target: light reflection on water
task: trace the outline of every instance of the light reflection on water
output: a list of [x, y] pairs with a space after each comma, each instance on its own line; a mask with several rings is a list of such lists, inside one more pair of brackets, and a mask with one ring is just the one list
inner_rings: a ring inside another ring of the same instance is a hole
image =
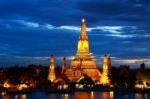
[[15, 99], [27, 99], [26, 95], [27, 96], [28, 95], [24, 94], [19, 94], [21, 95], [17, 94], [19, 95], [15, 95]]
[[18, 94], [16, 95], [12, 94], [8, 94], [2, 95], [1, 94], [0, 99], [150, 99], [150, 95], [149, 93], [147, 94], [133, 93], [125, 94], [115, 93], [112, 91], [108, 92], [76, 92], [72, 94], [66, 94], [68, 93], [62, 94], [58, 94], [52, 93], [54, 94], [49, 94], [42, 92], [37, 92], [30, 94]]
[[139, 93], [135, 94], [135, 99], [145, 99], [149, 99], [150, 97], [148, 98], [148, 95], [146, 94], [137, 94]]

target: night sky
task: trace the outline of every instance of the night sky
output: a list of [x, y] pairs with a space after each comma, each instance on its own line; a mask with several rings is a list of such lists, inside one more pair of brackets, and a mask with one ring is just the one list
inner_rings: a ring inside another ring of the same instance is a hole
[[83, 17], [86, 19], [87, 29], [87, 33], [89, 38], [90, 48], [91, 53], [96, 61], [98, 66], [102, 68], [102, 58], [105, 53], [111, 55], [112, 59], [112, 66], [126, 65], [130, 65], [132, 68], [136, 67], [138, 68], [142, 62], [145, 62], [147, 67], [150, 66], [150, 0], [0, 0], [0, 66], [8, 66], [14, 64], [24, 65], [34, 63], [32, 64], [36, 64], [49, 65], [49, 57], [52, 53], [55, 57], [55, 64], [61, 65], [62, 61], [62, 57], [67, 57], [68, 63], [72, 59], [76, 52], [78, 38], [80, 31], [81, 20]]

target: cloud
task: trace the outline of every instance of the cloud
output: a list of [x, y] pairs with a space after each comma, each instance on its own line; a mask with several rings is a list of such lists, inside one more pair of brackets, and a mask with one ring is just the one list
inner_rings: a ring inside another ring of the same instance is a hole
[[[60, 26], [56, 26], [51, 24], [42, 24], [35, 22], [24, 20], [10, 20], [11, 22], [15, 22], [15, 24], [19, 24], [20, 25], [9, 24], [7, 23], [8, 25], [5, 25], [7, 29], [7, 26], [9, 25], [9, 28], [15, 28], [13, 27], [18, 28], [22, 28], [26, 27], [29, 28], [48, 29], [53, 30], [51, 29], [55, 30], [57, 29], [58, 30], [62, 30], [60, 29], [64, 30], [77, 31], [79, 32], [80, 31], [80, 27], [78, 26], [64, 26], [66, 25], [62, 26], [64, 25]], [[123, 35], [124, 29], [129, 28], [131, 28], [133, 32], [133, 29], [134, 31], [136, 27], [134, 26], [97, 26], [93, 27], [87, 27], [87, 32], [97, 31], [104, 32], [112, 33], [105, 36], [112, 36], [126, 38], [134, 37], [134, 35]]]
[[46, 25], [42, 26], [48, 29], [55, 29], [55, 27], [53, 25], [49, 24], [44, 24]]
[[135, 65], [136, 64], [140, 64], [144, 62], [145, 64], [150, 65], [150, 59], [117, 59], [119, 60], [115, 59], [117, 60], [113, 60], [113, 62], [116, 62], [120, 64], [125, 64], [129, 65], [130, 64]]
[[[68, 62], [69, 59], [69, 61], [73, 59], [75, 57], [73, 56], [67, 56], [65, 57]], [[61, 59], [65, 58], [61, 56], [59, 57], [55, 57], [56, 60], [61, 61], [63, 60]]]
[[[128, 28], [133, 29], [131, 30], [135, 30], [136, 26], [98, 26], [94, 27], [87, 27], [87, 32], [91, 32], [96, 30], [97, 31], [101, 32], [99, 33], [103, 32], [107, 32], [110, 34], [104, 34], [107, 36], [111, 36], [123, 38], [129, 38], [136, 37], [136, 35], [132, 34], [123, 34], [125, 29]], [[57, 27], [57, 29], [63, 29], [67, 30], [80, 31], [80, 27], [72, 26], [59, 26], [61, 27]], [[145, 34], [144, 36], [146, 36]]]
[[106, 36], [110, 36], [122, 38], [132, 38], [137, 36], [134, 35], [126, 35], [114, 34], [116, 35], [113, 34], [109, 34]]
[[[87, 31], [90, 32], [96, 30], [100, 30], [106, 32], [108, 32], [117, 34], [121, 34], [122, 33], [121, 30], [125, 27], [121, 26], [98, 26], [94, 27], [87, 27]], [[58, 28], [62, 29], [71, 30], [80, 31], [80, 27], [76, 26], [60, 26], [60, 27], [57, 28], [60, 29]]]
[[94, 29], [92, 30], [96, 29], [103, 30], [101, 31], [108, 32], [118, 34], [119, 34], [123, 33], [120, 31], [124, 28], [121, 26], [99, 26], [91, 29]]
[[[112, 66], [118, 67], [122, 65], [128, 65], [132, 68], [139, 68], [141, 63], [145, 63], [148, 68], [150, 65], [150, 58], [131, 58], [119, 57], [111, 56], [110, 55], [111, 59]], [[102, 67], [103, 63], [103, 55], [99, 55], [101, 56], [95, 56], [94, 59], [96, 62], [97, 63], [98, 67]]]
[[118, 62], [122, 64], [133, 64], [137, 62], [137, 61], [141, 61], [138, 59], [122, 59], [118, 60], [113, 60], [114, 62]]
[[72, 26], [61, 26], [57, 28], [60, 29], [70, 30], [75, 31], [73, 30], [77, 31], [80, 31], [80, 27]]
[[23, 20], [14, 20], [18, 23], [20, 23], [20, 24], [28, 27], [37, 28], [39, 27], [39, 24], [34, 22], [27, 21]]
[[[98, 31], [99, 31], [99, 35], [101, 32], [106, 32], [108, 33], [103, 35], [108, 36], [110, 36], [122, 38], [131, 38], [136, 37], [139, 35], [131, 34], [124, 34], [125, 29], [132, 29], [129, 31], [132, 31], [136, 29], [136, 26], [97, 26], [93, 27], [87, 27], [87, 32]], [[57, 29], [63, 29], [67, 30], [80, 31], [80, 27], [72, 26], [59, 26], [61, 27], [57, 27]], [[145, 37], [149, 35], [144, 35]], [[92, 35], [96, 35], [94, 34], [89, 34]]]

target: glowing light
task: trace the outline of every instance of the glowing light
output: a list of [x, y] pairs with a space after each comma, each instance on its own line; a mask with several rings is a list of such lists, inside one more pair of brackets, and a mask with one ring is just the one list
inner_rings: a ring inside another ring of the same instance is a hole
[[20, 90], [22, 90], [27, 88], [29, 87], [25, 84], [22, 84], [18, 85], [17, 89]]
[[2, 97], [3, 96], [7, 94], [6, 92], [1, 92]]
[[144, 84], [137, 84], [136, 83], [135, 88], [137, 88], [141, 89], [148, 88], [146, 84], [147, 83], [142, 83]]
[[62, 99], [69, 99], [69, 95], [67, 94], [62, 94]]
[[65, 89], [69, 88], [68, 87], [68, 85], [64, 84], [63, 87]]
[[83, 19], [82, 17], [82, 23], [86, 22], [85, 21], [84, 17]]
[[11, 86], [6, 80], [3, 85], [4, 88], [7, 88], [11, 87]]
[[110, 98], [113, 99], [114, 99], [114, 92], [112, 91], [110, 91]]

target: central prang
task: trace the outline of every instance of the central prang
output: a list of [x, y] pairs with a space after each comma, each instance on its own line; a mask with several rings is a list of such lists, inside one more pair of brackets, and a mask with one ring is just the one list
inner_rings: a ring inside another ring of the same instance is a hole
[[101, 74], [98, 69], [95, 62], [92, 57], [90, 53], [89, 47], [89, 43], [88, 38], [86, 31], [86, 23], [84, 18], [83, 17], [81, 24], [81, 30], [80, 35], [78, 41], [77, 52], [73, 60], [71, 60], [71, 63], [69, 68], [67, 68], [65, 73], [69, 80], [70, 79], [72, 81], [76, 81], [81, 77], [84, 75], [86, 75], [90, 77], [95, 81], [99, 81], [100, 76]]

